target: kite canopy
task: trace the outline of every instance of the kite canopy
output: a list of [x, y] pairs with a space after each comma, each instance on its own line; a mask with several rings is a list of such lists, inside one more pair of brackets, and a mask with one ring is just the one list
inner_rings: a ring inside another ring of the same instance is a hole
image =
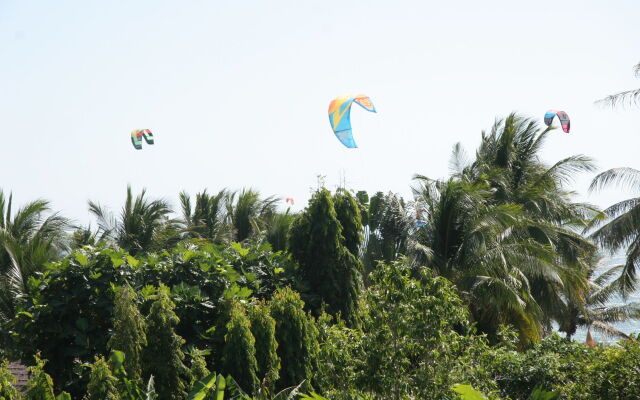
[[560, 121], [562, 128], [565, 133], [570, 133], [570, 121], [569, 117], [567, 113], [563, 111], [554, 110], [550, 110], [546, 112], [544, 117], [544, 121], [547, 126], [551, 125], [555, 116], [557, 115]]
[[154, 144], [154, 140], [153, 133], [148, 129], [138, 129], [131, 132], [131, 138], [134, 148], [138, 150], [142, 149], [142, 139], [144, 138], [147, 144], [152, 145]]
[[295, 203], [294, 199], [290, 197], [289, 197], [285, 199], [286, 203], [288, 203], [293, 206]]
[[365, 95], [361, 94], [360, 95], [350, 96], [340, 96], [331, 101], [328, 112], [331, 125], [334, 133], [341, 143], [348, 148], [357, 148], [352, 133], [350, 118], [350, 112], [352, 104], [355, 102], [366, 110], [375, 113], [376, 111], [369, 97]]

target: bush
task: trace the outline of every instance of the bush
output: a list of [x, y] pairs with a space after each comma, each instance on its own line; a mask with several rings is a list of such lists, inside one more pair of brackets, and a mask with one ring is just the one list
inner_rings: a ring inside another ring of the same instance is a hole
[[13, 385], [15, 384], [16, 380], [12, 373], [8, 369], [8, 362], [4, 361], [0, 361], [0, 400], [18, 400], [20, 397], [20, 395]]
[[600, 362], [596, 363], [588, 370], [592, 383], [591, 388], [594, 398], [627, 400], [636, 399], [640, 399], [640, 342], [635, 338], [628, 340], [621, 340], [615, 345], [604, 349], [600, 354]]
[[589, 347], [576, 342], [569, 342], [554, 333], [526, 351], [520, 352], [508, 346], [498, 346], [492, 350], [492, 356], [488, 367], [492, 370], [502, 396], [516, 399], [527, 398], [536, 386], [559, 393], [565, 398], [576, 399], [593, 399], [590, 387], [594, 377], [590, 371], [592, 364], [597, 363], [602, 353], [601, 349]]
[[28, 368], [30, 370], [31, 376], [27, 384], [25, 392], [25, 400], [55, 400], [53, 384], [52, 378], [44, 371], [44, 367], [47, 361], [41, 359], [37, 353], [34, 358], [35, 360], [35, 365]]
[[366, 351], [364, 355], [364, 368], [360, 376], [361, 389], [383, 398], [420, 398], [451, 399], [455, 398], [449, 387], [456, 383], [471, 383], [485, 393], [493, 393], [497, 387], [480, 361], [489, 348], [484, 339], [473, 335], [468, 323], [468, 313], [452, 284], [443, 278], [437, 277], [426, 268], [413, 272], [405, 259], [388, 265], [380, 264], [371, 276], [373, 284], [365, 293], [366, 305], [362, 308], [367, 311], [363, 317], [364, 330], [362, 346]]
[[101, 357], [96, 357], [94, 363], [91, 367], [90, 381], [87, 386], [87, 392], [89, 400], [120, 400], [121, 398], [118, 389], [118, 380], [113, 374], [107, 362]]

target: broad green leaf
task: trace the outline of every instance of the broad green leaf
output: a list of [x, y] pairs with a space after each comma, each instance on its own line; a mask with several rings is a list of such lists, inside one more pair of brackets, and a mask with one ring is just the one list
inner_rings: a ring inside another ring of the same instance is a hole
[[300, 400], [330, 400], [326, 398], [322, 396], [321, 396], [314, 392], [310, 392], [312, 393], [301, 395]]
[[535, 388], [534, 389], [529, 398], [529, 400], [555, 400], [559, 398], [559, 393], [555, 392], [549, 392], [545, 391], [540, 387], [539, 386]]
[[56, 396], [56, 400], [72, 400], [72, 399], [69, 393], [65, 392], [63, 392]]
[[248, 254], [250, 250], [245, 248], [243, 248], [241, 244], [236, 242], [233, 242], [231, 245], [232, 249], [236, 251], [241, 257], [245, 257]]
[[20, 311], [16, 314], [19, 315], [23, 315], [28, 317], [29, 318], [33, 318], [33, 314], [25, 311]]
[[[208, 375], [202, 379], [195, 383], [188, 395], [187, 400], [203, 400], [206, 396], [209, 391], [216, 383], [219, 378], [215, 372], [213, 372]], [[223, 393], [224, 391], [224, 383], [223, 385]], [[223, 397], [220, 398], [223, 399]]]
[[453, 385], [452, 390], [459, 394], [462, 400], [487, 400], [487, 398], [480, 392], [476, 390], [470, 385], [455, 384], [457, 385]]
[[197, 253], [191, 250], [187, 250], [182, 254], [182, 258], [184, 262], [187, 262], [193, 258], [196, 254]]
[[124, 352], [116, 350], [113, 350], [110, 355], [110, 361], [112, 365], [114, 372], [119, 373], [124, 371], [124, 366], [123, 366], [125, 358], [125, 356]]
[[118, 253], [111, 253], [110, 256], [111, 261], [114, 267], [118, 267], [124, 263], [124, 261], [122, 257], [122, 254]]
[[226, 381], [225, 379], [222, 375], [218, 375], [216, 383], [216, 400], [224, 400], [224, 393], [226, 385]]
[[241, 287], [237, 293], [237, 296], [241, 298], [247, 298], [252, 294], [252, 290], [248, 288], [244, 287]]
[[143, 299], [147, 299], [151, 296], [155, 295], [157, 290], [156, 291], [156, 287], [151, 285], [145, 285], [140, 291], [141, 295]]
[[132, 266], [133, 267], [137, 267], [139, 264], [139, 260], [138, 260], [134, 257], [130, 255], [127, 255], [126, 257], [128, 264]]
[[300, 384], [294, 387], [291, 387], [284, 389], [275, 396], [272, 400], [294, 400], [303, 394], [300, 393], [303, 387], [307, 383], [304, 379]]
[[212, 326], [206, 330], [205, 333], [210, 334], [214, 332], [215, 332], [216, 328], [216, 326]]
[[83, 253], [78, 252], [74, 254], [74, 257], [79, 264], [83, 266], [86, 266], [88, 262], [88, 257]]

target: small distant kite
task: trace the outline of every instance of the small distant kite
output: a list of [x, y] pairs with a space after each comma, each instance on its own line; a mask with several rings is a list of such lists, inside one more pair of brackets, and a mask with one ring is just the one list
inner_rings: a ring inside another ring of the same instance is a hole
[[293, 198], [289, 197], [285, 199], [286, 203], [290, 204], [292, 207], [295, 203], [295, 202]]
[[569, 117], [567, 113], [563, 111], [554, 110], [550, 110], [546, 112], [544, 118], [544, 122], [547, 126], [551, 125], [555, 116], [557, 115], [560, 121], [562, 128], [565, 133], [570, 133], [570, 121]]
[[154, 137], [152, 132], [148, 129], [138, 129], [131, 132], [131, 140], [134, 148], [138, 150], [142, 149], [142, 139], [144, 138], [147, 144], [152, 145], [154, 144]]
[[366, 110], [375, 113], [376, 111], [369, 97], [361, 94], [354, 96], [340, 96], [331, 101], [328, 112], [331, 125], [334, 133], [341, 143], [348, 148], [358, 148], [353, 138], [350, 119], [350, 111], [351, 107], [354, 102], [358, 104]]

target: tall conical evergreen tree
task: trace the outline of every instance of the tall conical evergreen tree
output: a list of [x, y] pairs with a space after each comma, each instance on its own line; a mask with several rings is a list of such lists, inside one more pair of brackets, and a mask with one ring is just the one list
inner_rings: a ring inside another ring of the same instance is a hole
[[256, 357], [258, 369], [258, 378], [261, 379], [267, 389], [272, 393], [279, 376], [280, 360], [277, 353], [278, 345], [275, 335], [276, 324], [275, 320], [271, 317], [269, 309], [267, 304], [260, 302], [260, 303], [248, 309], [248, 316], [251, 323], [251, 331], [255, 339]]
[[342, 234], [344, 238], [344, 244], [351, 253], [357, 257], [359, 253], [359, 249], [362, 242], [363, 227], [360, 210], [356, 200], [346, 189], [339, 189], [334, 196], [334, 206], [336, 211], [336, 215], [342, 227]]
[[93, 400], [120, 400], [121, 398], [118, 389], [118, 380], [113, 374], [107, 362], [101, 357], [96, 357], [94, 363], [91, 367], [90, 381], [87, 386], [87, 391], [88, 399]]
[[156, 390], [160, 399], [175, 400], [182, 400], [187, 396], [186, 383], [190, 381], [190, 372], [184, 363], [185, 356], [181, 348], [185, 341], [175, 333], [175, 327], [180, 321], [174, 311], [175, 306], [169, 297], [168, 288], [161, 284], [158, 290], [157, 298], [152, 305], [146, 323], [147, 327], [146, 331], [147, 345], [143, 352], [143, 365], [144, 379], [148, 380], [153, 374], [156, 384]]
[[225, 374], [231, 375], [245, 392], [253, 394], [254, 388], [258, 387], [259, 383], [256, 373], [257, 367], [255, 344], [255, 339], [251, 332], [250, 322], [242, 306], [239, 302], [235, 301], [230, 305], [229, 318], [227, 325], [227, 332], [225, 336], [225, 343], [222, 361]]
[[279, 389], [296, 385], [303, 380], [310, 380], [316, 367], [319, 349], [318, 338], [319, 333], [313, 317], [303, 311], [304, 304], [298, 293], [287, 287], [279, 290], [275, 293], [270, 303], [271, 314], [276, 322], [276, 340], [278, 344], [277, 353], [281, 360], [280, 378], [277, 385]]
[[294, 222], [291, 229], [290, 244], [290, 251], [299, 264], [302, 277], [309, 286], [309, 296], [307, 300], [314, 312], [318, 313], [323, 303], [327, 303], [327, 311], [332, 314], [340, 313], [345, 320], [351, 321], [355, 313], [360, 285], [360, 262], [346, 247], [341, 225], [336, 212], [332, 196], [327, 189], [322, 188], [312, 196], [308, 206], [305, 210]]
[[124, 367], [130, 380], [140, 381], [142, 372], [141, 357], [143, 349], [147, 344], [144, 320], [135, 303], [136, 295], [131, 286], [126, 285], [116, 291], [114, 303], [114, 314], [113, 321], [114, 331], [108, 343], [109, 349], [122, 351], [125, 355]]

